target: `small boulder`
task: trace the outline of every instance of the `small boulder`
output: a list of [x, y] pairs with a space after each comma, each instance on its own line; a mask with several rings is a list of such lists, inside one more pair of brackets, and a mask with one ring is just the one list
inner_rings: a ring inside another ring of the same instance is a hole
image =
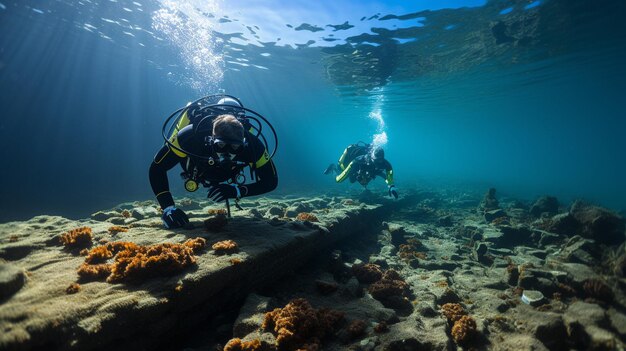
[[619, 244], [624, 242], [626, 226], [622, 217], [612, 211], [596, 206], [592, 206], [580, 201], [576, 201], [572, 206], [570, 211], [576, 220], [581, 223], [581, 226], [579, 234], [584, 237], [596, 240], [596, 242], [611, 245]]
[[558, 213], [559, 203], [556, 197], [550, 196], [543, 196], [536, 200], [535, 202], [531, 207], [529, 211], [531, 215], [535, 217], [550, 216], [556, 215]]

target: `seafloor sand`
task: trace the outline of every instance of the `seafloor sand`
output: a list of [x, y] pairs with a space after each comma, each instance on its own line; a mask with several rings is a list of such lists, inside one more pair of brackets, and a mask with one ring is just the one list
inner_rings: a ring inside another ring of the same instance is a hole
[[[371, 350], [452, 350], [457, 348], [507, 350], [623, 349], [626, 341], [626, 257], [623, 219], [611, 211], [582, 203], [560, 204], [553, 198], [541, 198], [534, 205], [501, 198], [488, 191], [484, 198], [455, 191], [406, 191], [400, 200], [392, 201], [369, 194], [353, 197], [262, 198], [247, 200], [222, 229], [208, 202], [186, 199], [178, 202], [192, 218], [195, 229], [163, 230], [153, 201], [121, 205], [79, 221], [47, 216], [0, 225], [0, 349], [182, 349], [213, 350], [227, 345], [228, 350], [276, 349]], [[168, 252], [158, 263], [140, 260], [135, 274], [105, 282], [106, 276], [93, 279], [78, 278], [77, 269], [87, 258], [79, 250], [121, 240], [142, 245], [181, 243], [197, 237], [206, 239], [207, 247], [198, 249], [183, 266]], [[66, 247], [59, 241], [63, 233], [84, 225], [92, 229], [93, 242], [76, 248]], [[233, 239], [239, 246], [234, 252], [221, 254], [210, 245], [225, 239]], [[336, 311], [334, 319], [318, 312], [322, 307]], [[128, 227], [126, 232], [109, 232], [113, 225]], [[67, 290], [73, 282], [81, 284], [73, 290]], [[275, 309], [277, 319], [265, 314]]]

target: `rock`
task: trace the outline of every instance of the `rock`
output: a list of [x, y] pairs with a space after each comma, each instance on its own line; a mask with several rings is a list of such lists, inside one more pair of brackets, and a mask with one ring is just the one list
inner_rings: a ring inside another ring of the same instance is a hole
[[0, 263], [0, 301], [10, 297], [18, 291], [23, 287], [26, 281], [26, 277], [23, 270], [20, 268], [8, 263]]
[[284, 209], [278, 206], [271, 206], [267, 211], [268, 217], [277, 216], [281, 216], [285, 213]]
[[523, 244], [531, 244], [536, 238], [533, 233], [530, 229], [524, 226], [514, 226], [504, 225], [499, 228], [503, 235], [498, 243], [500, 245], [498, 246], [511, 247]]
[[572, 206], [570, 211], [576, 220], [581, 223], [579, 234], [584, 237], [593, 239], [597, 242], [609, 245], [620, 244], [625, 240], [625, 226], [624, 219], [615, 213], [606, 209], [596, 206], [591, 206], [586, 204], [581, 201], [577, 201]]
[[565, 325], [560, 317], [553, 318], [543, 318], [539, 325], [536, 326], [533, 333], [535, 337], [539, 340], [550, 350], [568, 350], [569, 348], [567, 344], [569, 339]]
[[351, 297], [360, 297], [364, 296], [364, 290], [363, 288], [355, 277], [352, 277], [341, 289], [340, 293], [342, 296]]
[[389, 231], [391, 238], [391, 242], [395, 247], [399, 247], [400, 245], [408, 243], [407, 242], [407, 240], [405, 236], [407, 233], [403, 226], [391, 226], [389, 227]]
[[560, 243], [565, 238], [560, 235], [555, 234], [544, 231], [541, 231], [535, 230], [535, 234], [538, 234], [540, 237], [539, 242], [539, 246], [543, 248], [544, 248], [549, 245], [556, 245]]
[[542, 226], [548, 232], [560, 234], [568, 236], [572, 236], [580, 231], [581, 223], [570, 213], [565, 213], [561, 214], [558, 214], [547, 220], [545, 222]]
[[252, 293], [248, 295], [244, 304], [241, 308], [238, 316], [233, 326], [233, 337], [237, 337], [241, 338], [254, 331], [260, 329], [264, 318], [264, 314], [268, 309], [269, 302], [270, 298]]
[[496, 188], [490, 188], [479, 205], [479, 213], [485, 213], [483, 212], [499, 209], [499, 203], [495, 196], [496, 192]]
[[542, 304], [543, 304], [544, 300], [545, 299], [543, 294], [539, 291], [535, 290], [524, 290], [521, 299], [522, 302], [528, 304], [532, 306], [538, 306]]
[[589, 266], [593, 266], [597, 263], [597, 259], [601, 258], [601, 253], [599, 249], [592, 240], [582, 238], [581, 236], [573, 236], [566, 244], [561, 252], [561, 256], [565, 262], [582, 263]]
[[300, 213], [305, 212], [309, 212], [313, 209], [312, 208], [309, 204], [303, 203], [298, 203], [300, 204], [289, 206], [285, 211], [285, 216], [291, 218], [295, 217]]
[[550, 196], [543, 196], [536, 200], [535, 202], [531, 207], [529, 211], [531, 215], [535, 217], [550, 216], [554, 215], [558, 213], [559, 203], [556, 197]]
[[576, 301], [564, 312], [563, 319], [569, 331], [570, 336], [573, 340], [577, 347], [588, 350], [613, 349], [619, 342], [616, 336], [609, 331], [600, 327], [607, 324], [607, 313], [603, 308], [596, 304], [588, 303], [580, 301]]
[[160, 217], [161, 215], [158, 210], [154, 207], [150, 206], [147, 206], [143, 207], [138, 207], [134, 208], [131, 212], [131, 216], [139, 220], [149, 218]]
[[488, 250], [488, 248], [486, 244], [481, 242], [476, 242], [473, 248], [473, 257], [475, 260], [484, 264], [490, 264], [494, 261], [489, 257], [487, 256]]
[[626, 315], [612, 308], [608, 310], [608, 316], [611, 324], [614, 330], [618, 333], [621, 338], [626, 338]]
[[107, 212], [101, 211], [99, 211], [91, 215], [91, 219], [98, 221], [105, 221], [109, 219], [109, 218], [121, 216], [119, 215], [121, 214], [115, 211], [105, 211]]
[[505, 211], [501, 209], [497, 209], [493, 210], [487, 211], [484, 212], [484, 216], [485, 220], [489, 223], [498, 218], [502, 217], [506, 217], [507, 215]]
[[107, 221], [113, 224], [118, 225], [125, 225], [128, 218], [120, 217], [112, 217], [107, 220]]

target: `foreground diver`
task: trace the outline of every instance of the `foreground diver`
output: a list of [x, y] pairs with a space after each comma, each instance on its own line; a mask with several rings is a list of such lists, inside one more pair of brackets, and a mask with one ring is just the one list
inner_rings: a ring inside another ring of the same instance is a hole
[[327, 175], [333, 173], [337, 174], [335, 179], [338, 183], [342, 182], [346, 179], [349, 179], [351, 183], [358, 181], [363, 187], [367, 187], [370, 181], [379, 176], [385, 179], [388, 188], [389, 196], [393, 196], [397, 200], [398, 194], [393, 182], [393, 170], [391, 165], [384, 157], [384, 149], [360, 142], [359, 143], [350, 145], [345, 149], [337, 164], [330, 164], [323, 173]]
[[[202, 185], [208, 188], [208, 198], [216, 202], [226, 201], [228, 205], [228, 199], [235, 199], [267, 193], [275, 189], [278, 182], [276, 168], [268, 152], [265, 138], [261, 135], [260, 130], [253, 127], [246, 116], [246, 111], [255, 112], [244, 108], [237, 98], [225, 95], [213, 104], [202, 99], [212, 98], [215, 102], [215, 96], [206, 97], [191, 104], [181, 110], [175, 128], [166, 140], [165, 144], [157, 153], [150, 166], [149, 177], [152, 189], [163, 211], [162, 220], [166, 228], [176, 228], [185, 226], [189, 221], [188, 217], [181, 209], [177, 208], [169, 189], [167, 172], [179, 163], [183, 170], [182, 176], [185, 181], [185, 190], [194, 192]], [[247, 183], [244, 172], [246, 168], [250, 171], [250, 175], [254, 182]], [[166, 122], [172, 119], [177, 110]], [[258, 135], [252, 134], [257, 130]]]

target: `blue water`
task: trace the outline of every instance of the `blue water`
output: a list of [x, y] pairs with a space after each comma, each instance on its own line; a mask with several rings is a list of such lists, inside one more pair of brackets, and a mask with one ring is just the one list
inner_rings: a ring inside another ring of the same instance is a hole
[[[619, 1], [546, 0], [542, 1], [428, 1], [415, 5], [353, 1], [331, 6], [304, 2], [118, 1], [0, 1], [0, 142], [4, 161], [0, 171], [0, 221], [22, 219], [45, 213], [78, 218], [125, 201], [153, 198], [147, 176], [149, 164], [162, 143], [160, 128], [168, 113], [205, 94], [222, 91], [239, 97], [245, 105], [272, 120], [281, 143], [275, 159], [280, 177], [277, 193], [324, 193], [343, 190], [359, 191], [357, 185], [337, 184], [320, 173], [351, 142], [372, 140], [376, 134], [386, 133], [386, 155], [394, 167], [398, 188], [460, 184], [477, 189], [498, 188], [498, 193], [531, 201], [541, 194], [557, 195], [564, 204], [579, 196], [617, 210], [626, 209], [625, 114], [626, 5]], [[185, 196], [176, 169], [169, 172], [174, 195]], [[370, 184], [370, 190], [385, 192], [383, 181]]]

